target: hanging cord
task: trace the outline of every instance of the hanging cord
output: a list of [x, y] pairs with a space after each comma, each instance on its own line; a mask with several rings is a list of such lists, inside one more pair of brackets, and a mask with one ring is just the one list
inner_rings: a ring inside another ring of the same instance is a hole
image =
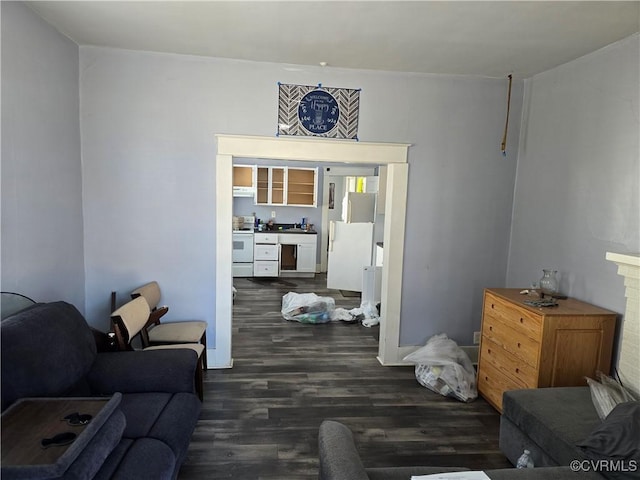
[[508, 87], [507, 110], [505, 125], [503, 137], [501, 145], [501, 149], [503, 156], [506, 156], [506, 146], [508, 127], [510, 108], [511, 91], [512, 85], [512, 76], [510, 73], [508, 76], [509, 82]]

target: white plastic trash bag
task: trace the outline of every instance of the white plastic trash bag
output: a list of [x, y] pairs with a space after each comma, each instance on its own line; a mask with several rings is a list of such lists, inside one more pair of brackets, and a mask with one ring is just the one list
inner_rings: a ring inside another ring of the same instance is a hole
[[331, 315], [335, 307], [335, 300], [330, 297], [320, 297], [313, 293], [307, 293], [299, 294], [294, 292], [290, 292], [283, 296], [281, 313], [286, 320], [297, 321], [303, 323], [326, 323], [331, 321]]
[[469, 402], [477, 399], [476, 372], [467, 354], [452, 340], [448, 338], [446, 334], [439, 334], [430, 338], [425, 345], [407, 356], [403, 360], [416, 364], [415, 373], [417, 381], [425, 387], [444, 396], [450, 396], [464, 402]]

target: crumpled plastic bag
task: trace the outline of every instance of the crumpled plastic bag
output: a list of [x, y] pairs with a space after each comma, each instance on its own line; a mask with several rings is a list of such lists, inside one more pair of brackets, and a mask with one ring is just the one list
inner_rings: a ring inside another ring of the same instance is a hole
[[446, 334], [439, 334], [431, 337], [423, 347], [404, 357], [405, 361], [416, 364], [415, 373], [418, 383], [431, 390], [444, 396], [449, 396], [464, 402], [469, 402], [477, 399], [476, 372], [467, 354], [452, 340], [448, 338]]
[[335, 300], [330, 297], [321, 297], [313, 293], [305, 293], [301, 294], [294, 292], [290, 292], [283, 296], [281, 313], [286, 320], [314, 324], [330, 322], [332, 313], [335, 308]]
[[379, 324], [380, 321], [376, 307], [368, 303], [362, 302], [360, 307], [354, 308], [350, 310], [341, 307], [335, 308], [331, 314], [331, 321], [343, 321], [349, 323], [361, 322], [362, 326], [369, 327]]

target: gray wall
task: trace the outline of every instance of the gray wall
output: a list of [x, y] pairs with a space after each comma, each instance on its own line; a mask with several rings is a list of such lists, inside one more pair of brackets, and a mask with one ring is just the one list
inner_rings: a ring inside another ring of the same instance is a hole
[[78, 46], [61, 35], [22, 4], [17, 2], [1, 2], [2, 16], [1, 30], [2, 40], [2, 143], [1, 274], [2, 290], [23, 293], [39, 301], [65, 300], [85, 311], [81, 163], [79, 116]]
[[525, 287], [542, 276], [541, 268], [550, 267], [559, 270], [560, 288], [563, 293], [623, 313], [625, 305], [623, 279], [616, 274], [617, 266], [605, 260], [605, 252], [631, 253], [640, 251], [640, 216], [639, 73], [640, 43], [638, 34], [625, 40], [536, 76], [526, 82], [525, 105], [515, 194], [511, 249], [509, 258], [508, 285]]
[[215, 133], [273, 136], [276, 128], [277, 82], [362, 88], [359, 136], [361, 141], [411, 142], [401, 335], [401, 344], [421, 344], [432, 334], [445, 331], [462, 343], [471, 343], [472, 331], [479, 329], [482, 287], [505, 284], [522, 90], [522, 82], [515, 82], [508, 154], [504, 159], [499, 150], [506, 109], [506, 80], [452, 76], [418, 75], [312, 67], [289, 68], [285, 65], [86, 47], [80, 47], [80, 78], [84, 189], [87, 311], [90, 322], [99, 323], [106, 315], [105, 299], [113, 288], [122, 297], [141, 282], [158, 279], [166, 295], [163, 302], [173, 306], [168, 316], [214, 319], [216, 259], [214, 253], [216, 229], [231, 227], [217, 224], [215, 216]]
[[[108, 293], [116, 289], [122, 302], [131, 289], [153, 278], [159, 281], [165, 293], [163, 302], [172, 305], [169, 318], [205, 318], [213, 327], [216, 297], [214, 240], [217, 228], [215, 213], [215, 133], [274, 135], [278, 82], [362, 88], [359, 139], [365, 141], [412, 143], [409, 156], [409, 183], [401, 330], [401, 345], [422, 344], [431, 335], [444, 331], [461, 343], [470, 343], [473, 330], [479, 329], [482, 288], [505, 283], [522, 91], [522, 82], [514, 83], [510, 132], [506, 159], [499, 150], [506, 107], [506, 79], [406, 74], [283, 65], [83, 47], [79, 55], [80, 124], [82, 128], [82, 167], [76, 150], [45, 158], [53, 166], [45, 179], [26, 182], [31, 198], [41, 196], [54, 204], [65, 198], [72, 204], [41, 219], [38, 208], [28, 207], [26, 224], [16, 228], [16, 235], [31, 237], [44, 224], [49, 236], [63, 224], [65, 236], [55, 253], [75, 252], [72, 262], [64, 255], [64, 265], [47, 258], [46, 265], [57, 273], [55, 280], [40, 274], [37, 279], [50, 288], [71, 289], [64, 270], [83, 261], [80, 210], [84, 209], [85, 300], [88, 322], [103, 329], [108, 325]], [[10, 46], [15, 58], [27, 58], [69, 41], [59, 35], [44, 39], [26, 29], [24, 41]], [[52, 58], [55, 67], [71, 77], [62, 84], [53, 82], [46, 96], [48, 102], [58, 102], [77, 91], [77, 68], [72, 59]], [[55, 129], [78, 132], [77, 118], [67, 118], [58, 110], [42, 133], [56, 132], [56, 142], [48, 149], [59, 149], [66, 141]], [[32, 263], [22, 268], [37, 268], [32, 259], [42, 252], [35, 246], [12, 244], [2, 256], [27, 255]], [[26, 19], [48, 31], [28, 10], [7, 9], [19, 29]], [[32, 123], [18, 126], [16, 135], [30, 139], [20, 153], [30, 149], [34, 133]], [[40, 106], [27, 103], [29, 113], [36, 117]], [[17, 96], [21, 87], [15, 83], [10, 93]], [[78, 176], [82, 173], [82, 199]], [[81, 274], [72, 278], [82, 285]], [[212, 346], [216, 332], [209, 331]], [[8, 197], [3, 184], [3, 204]]]

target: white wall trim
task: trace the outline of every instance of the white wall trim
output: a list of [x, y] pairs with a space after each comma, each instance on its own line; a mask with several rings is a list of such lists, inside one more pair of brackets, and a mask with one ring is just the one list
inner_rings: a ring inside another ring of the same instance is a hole
[[[217, 221], [216, 236], [216, 283], [215, 310], [216, 314], [215, 329], [215, 349], [207, 348], [207, 368], [228, 368], [232, 367], [231, 346], [231, 314], [233, 301], [232, 288], [232, 264], [231, 260], [232, 246], [232, 193], [233, 159], [231, 155], [220, 154], [216, 155], [216, 217]], [[207, 331], [207, 337], [211, 336]]]
[[232, 170], [233, 158], [267, 158], [283, 160], [300, 160], [318, 163], [329, 163], [344, 162], [348, 163], [389, 165], [389, 172], [387, 182], [387, 202], [384, 238], [385, 246], [384, 261], [389, 267], [383, 269], [382, 290], [382, 320], [380, 330], [380, 345], [378, 359], [384, 365], [394, 365], [401, 361], [399, 346], [399, 333], [402, 284], [402, 269], [404, 254], [404, 243], [408, 174], [408, 144], [358, 142], [323, 138], [267, 137], [232, 135], [216, 135], [217, 143], [216, 168], [216, 214], [217, 224], [216, 247], [216, 300], [215, 345], [209, 363], [209, 368], [223, 368], [232, 366], [231, 347], [232, 317], [232, 268], [231, 263], [232, 241]]

